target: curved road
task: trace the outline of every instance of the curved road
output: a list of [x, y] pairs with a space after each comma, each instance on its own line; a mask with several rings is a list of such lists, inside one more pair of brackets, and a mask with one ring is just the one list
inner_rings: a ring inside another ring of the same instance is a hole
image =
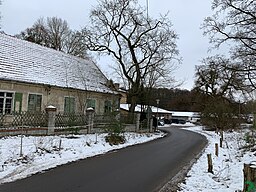
[[138, 145], [115, 151], [106, 154], [64, 165], [41, 174], [37, 174], [28, 178], [0, 185], [0, 192], [111, 192], [150, 192], [157, 191], [166, 183], [177, 174], [179, 170], [198, 154], [206, 144], [206, 138], [198, 134], [184, 130], [175, 128], [163, 128], [161, 129], [172, 133], [163, 138], [144, 144]]

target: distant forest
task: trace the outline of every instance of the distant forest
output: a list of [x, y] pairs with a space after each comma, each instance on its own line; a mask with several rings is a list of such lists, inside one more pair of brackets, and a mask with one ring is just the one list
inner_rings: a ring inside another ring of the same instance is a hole
[[[181, 111], [202, 112], [212, 106], [218, 106], [217, 101], [212, 101], [208, 98], [213, 98], [195, 89], [190, 90], [174, 89], [161, 88], [155, 89], [154, 88], [150, 90], [142, 90], [141, 92], [139, 104], [146, 105], [150, 105], [157, 106], [156, 100], [159, 99], [159, 107], [167, 110], [174, 111]], [[252, 100], [244, 102], [235, 101], [231, 99], [224, 98], [225, 101], [228, 101], [229, 104], [225, 103], [221, 105], [227, 109], [231, 107], [234, 113], [250, 114], [255, 113], [256, 106], [256, 102]], [[129, 97], [128, 100], [129, 103]]]
[[[184, 111], [200, 111], [202, 107], [200, 103], [201, 97], [199, 93], [193, 90], [191, 91], [179, 89], [172, 89], [162, 88], [154, 89], [154, 87], [151, 91], [146, 90], [142, 90], [141, 93], [140, 97], [139, 104], [146, 105], [150, 105], [157, 106], [156, 98], [157, 99], [159, 99], [159, 107], [167, 110]], [[129, 97], [128, 100], [129, 102]]]

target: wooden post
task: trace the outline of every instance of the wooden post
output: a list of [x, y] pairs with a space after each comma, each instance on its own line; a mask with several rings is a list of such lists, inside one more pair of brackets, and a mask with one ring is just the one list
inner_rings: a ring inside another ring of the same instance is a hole
[[222, 149], [223, 145], [223, 138], [224, 140], [223, 136], [224, 138], [223, 134], [223, 130], [221, 130], [220, 135], [221, 136], [220, 139], [220, 146]]
[[211, 154], [207, 154], [208, 164], [208, 172], [213, 174], [213, 166], [212, 161]]
[[222, 142], [224, 138], [223, 134], [223, 130], [222, 129], [220, 133], [221, 136]]
[[244, 175], [244, 185], [243, 192], [252, 192], [256, 191], [256, 162], [252, 162], [251, 164], [244, 164], [244, 171], [243, 169]]
[[215, 154], [218, 158], [218, 143], [215, 143]]
[[62, 140], [60, 138], [59, 143], [59, 152], [61, 149]]

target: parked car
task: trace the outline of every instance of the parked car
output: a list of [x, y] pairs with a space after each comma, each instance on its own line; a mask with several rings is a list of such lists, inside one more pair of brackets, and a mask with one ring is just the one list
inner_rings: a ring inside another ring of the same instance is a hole
[[186, 124], [186, 121], [182, 119], [180, 119], [178, 120], [179, 124]]
[[171, 124], [173, 122], [169, 119], [163, 119], [165, 125], [166, 124]]
[[177, 124], [185, 124], [187, 122], [183, 119], [171, 119], [172, 123]]

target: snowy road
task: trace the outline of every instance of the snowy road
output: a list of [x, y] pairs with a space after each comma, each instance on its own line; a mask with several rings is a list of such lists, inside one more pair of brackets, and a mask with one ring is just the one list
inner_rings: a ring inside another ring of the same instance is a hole
[[157, 191], [168, 181], [203, 148], [206, 141], [205, 137], [196, 133], [174, 128], [163, 128], [164, 130], [172, 132], [168, 136], [145, 144], [130, 147], [117, 151], [79, 161], [50, 170], [44, 173], [35, 175], [26, 179], [19, 180], [15, 182], [0, 185], [0, 191], [3, 192], [58, 192], [95, 192], [107, 191], [120, 192], [118, 191], [127, 192], [144, 192]]

